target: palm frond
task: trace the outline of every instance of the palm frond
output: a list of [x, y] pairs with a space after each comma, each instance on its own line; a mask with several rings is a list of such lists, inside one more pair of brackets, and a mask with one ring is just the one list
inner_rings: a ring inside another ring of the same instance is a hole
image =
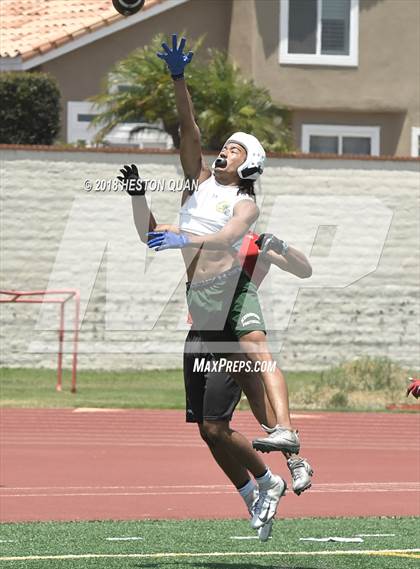
[[[238, 66], [230, 60], [226, 52], [211, 49], [207, 51], [207, 63], [198, 60], [196, 55], [184, 72], [194, 103], [196, 118], [202, 133], [202, 141], [205, 148], [218, 150], [232, 132], [241, 130], [255, 134], [268, 150], [278, 149], [290, 150], [292, 141], [287, 111], [272, 99], [268, 90], [258, 86], [251, 80], [243, 77]], [[178, 119], [172, 82], [165, 65], [155, 54], [161, 50], [161, 43], [167, 38], [162, 34], [155, 36], [150, 44], [136, 50], [115, 65], [106, 79], [102, 82], [101, 92], [91, 99], [99, 112], [93, 123], [102, 127], [96, 138], [100, 141], [120, 122], [153, 123], [161, 121], [167, 133], [171, 135], [176, 145], [179, 141], [178, 130]], [[204, 41], [203, 36], [193, 42], [192, 49], [195, 53], [201, 49]], [[136, 133], [146, 127], [139, 126]]]

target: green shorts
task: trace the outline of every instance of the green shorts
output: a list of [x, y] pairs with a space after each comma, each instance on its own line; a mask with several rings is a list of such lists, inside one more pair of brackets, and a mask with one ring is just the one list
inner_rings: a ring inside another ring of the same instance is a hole
[[[216, 276], [206, 280], [191, 284], [187, 294], [187, 300], [193, 323], [193, 329], [199, 332], [204, 341], [222, 343], [237, 343], [240, 338], [251, 331], [261, 331], [266, 333], [264, 321], [256, 287], [247, 274], [239, 267], [234, 267]], [[238, 351], [231, 346], [227, 350], [225, 345], [222, 349], [216, 351], [225, 354]]]

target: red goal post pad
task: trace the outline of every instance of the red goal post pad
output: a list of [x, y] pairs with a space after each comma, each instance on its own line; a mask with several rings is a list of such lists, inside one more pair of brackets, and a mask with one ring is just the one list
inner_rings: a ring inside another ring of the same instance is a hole
[[62, 391], [62, 366], [63, 352], [65, 312], [65, 305], [69, 300], [74, 299], [73, 341], [72, 364], [72, 369], [71, 392], [76, 394], [77, 368], [78, 340], [80, 309], [80, 291], [76, 289], [56, 289], [52, 290], [37, 290], [29, 291], [7, 290], [0, 290], [0, 303], [55, 303], [60, 305], [59, 341], [58, 348], [57, 375], [56, 391]]

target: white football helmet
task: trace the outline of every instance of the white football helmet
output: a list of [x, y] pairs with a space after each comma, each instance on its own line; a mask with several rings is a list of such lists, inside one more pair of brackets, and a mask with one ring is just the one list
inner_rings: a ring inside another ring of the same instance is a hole
[[[261, 144], [255, 136], [242, 132], [236, 132], [229, 137], [225, 144], [225, 145], [234, 141], [244, 147], [247, 152], [246, 160], [239, 166], [237, 171], [240, 178], [252, 180], [256, 180], [263, 172], [266, 154]], [[213, 169], [215, 165], [213, 162]]]

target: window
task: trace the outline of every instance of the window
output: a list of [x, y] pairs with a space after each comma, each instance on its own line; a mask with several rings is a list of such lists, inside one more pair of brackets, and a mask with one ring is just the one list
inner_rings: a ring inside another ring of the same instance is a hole
[[306, 153], [323, 153], [343, 155], [347, 154], [356, 155], [365, 155], [378, 156], [380, 152], [380, 127], [376, 126], [371, 127], [338, 125], [303, 124], [302, 127], [302, 151]]
[[358, 34], [359, 0], [280, 0], [280, 64], [303, 64], [341, 66], [358, 66]]
[[78, 113], [77, 116], [77, 122], [89, 122], [89, 123], [98, 115], [92, 114], [83, 114]]
[[95, 115], [94, 111], [94, 106], [92, 103], [85, 101], [71, 101], [67, 103], [67, 142], [74, 143], [83, 141], [86, 144], [91, 144], [94, 137], [100, 129], [98, 126], [91, 126], [90, 123]]
[[420, 157], [420, 127], [413, 127], [411, 130], [411, 156], [414, 157]]
[[[172, 148], [172, 139], [162, 128], [161, 124], [137, 123], [122, 121], [111, 130], [106, 136], [104, 140], [104, 144], [123, 146], [135, 146], [141, 148]], [[93, 103], [86, 101], [69, 101], [67, 104], [67, 141], [70, 143], [83, 142], [87, 145], [91, 145], [97, 133], [98, 133], [102, 125], [92, 125], [91, 122], [98, 112], [96, 107]], [[131, 131], [136, 127], [141, 127], [141, 130], [133, 134]]]

